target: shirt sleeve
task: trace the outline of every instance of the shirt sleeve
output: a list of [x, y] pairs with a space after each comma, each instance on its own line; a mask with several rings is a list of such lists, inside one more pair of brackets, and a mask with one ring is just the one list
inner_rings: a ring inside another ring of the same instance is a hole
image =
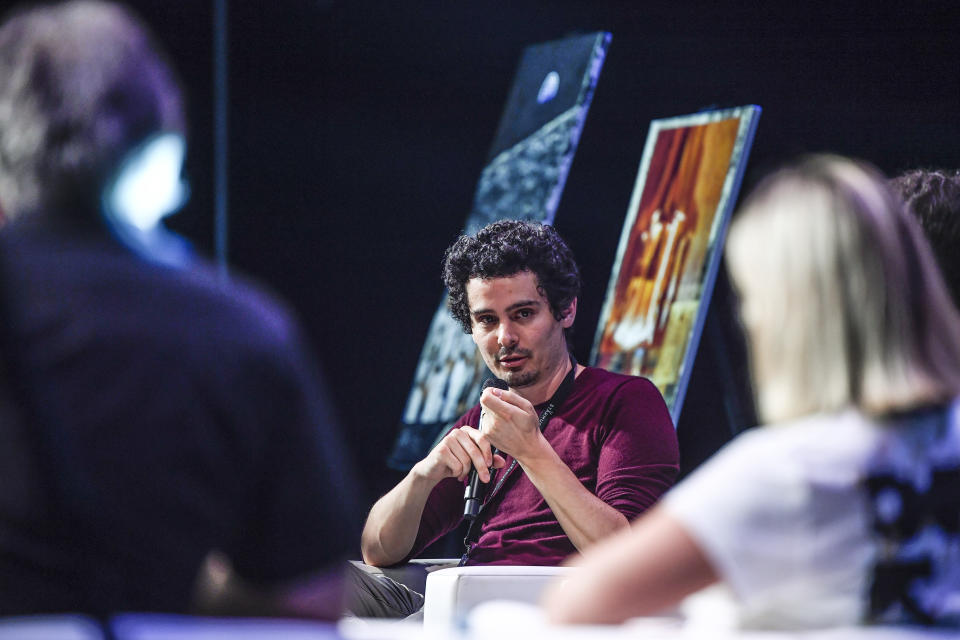
[[679, 470], [679, 452], [676, 432], [660, 391], [648, 380], [637, 377], [623, 384], [611, 395], [601, 428], [602, 439], [598, 461], [596, 495], [632, 521], [653, 504], [673, 485]]
[[663, 505], [667, 512], [680, 522], [705, 553], [718, 573], [730, 586], [740, 599], [745, 601], [760, 595], [809, 562], [805, 554], [810, 545], [808, 514], [805, 486], [790, 459], [770, 447], [765, 433], [747, 432], [730, 443], [677, 486], [664, 498]]
[[[463, 521], [463, 499], [466, 483], [453, 478], [446, 478], [437, 484], [429, 496], [422, 515], [416, 539], [410, 553], [402, 562], [418, 556], [425, 549], [434, 542], [456, 528]], [[477, 425], [479, 421], [479, 406], [473, 408], [457, 420], [448, 432], [465, 425]]]

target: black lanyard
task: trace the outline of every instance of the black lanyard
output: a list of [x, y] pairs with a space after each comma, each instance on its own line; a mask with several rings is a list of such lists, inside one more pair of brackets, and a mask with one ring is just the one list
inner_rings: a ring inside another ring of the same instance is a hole
[[[483, 521], [484, 514], [489, 512], [488, 506], [493, 503], [493, 498], [500, 493], [500, 489], [518, 465], [518, 461], [514, 458], [509, 466], [500, 476], [497, 483], [487, 496], [476, 517], [471, 521], [463, 541], [466, 549], [461, 558], [458, 566], [464, 566], [479, 537], [480, 529], [479, 523]], [[571, 368], [551, 398], [539, 417], [538, 424], [539, 430], [543, 432], [547, 424], [558, 408], [566, 400], [573, 388], [577, 365], [575, 358], [571, 355]]]

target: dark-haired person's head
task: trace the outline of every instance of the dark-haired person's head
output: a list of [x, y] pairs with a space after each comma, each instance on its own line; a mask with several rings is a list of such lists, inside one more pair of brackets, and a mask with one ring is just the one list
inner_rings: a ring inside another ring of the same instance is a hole
[[185, 124], [180, 88], [170, 65], [144, 25], [128, 10], [116, 4], [94, 0], [79, 0], [22, 9], [8, 17], [0, 28], [0, 207], [8, 219], [39, 209], [51, 211], [68, 210], [85, 215], [98, 207], [101, 191], [130, 151], [160, 132], [183, 135]]
[[443, 268], [443, 279], [449, 291], [448, 307], [465, 332], [471, 335], [487, 365], [494, 374], [515, 388], [532, 387], [564, 368], [569, 358], [568, 336], [574, 322], [581, 283], [578, 269], [570, 249], [550, 225], [508, 220], [493, 223], [472, 235], [461, 236], [446, 251]]
[[579, 270], [570, 249], [552, 226], [522, 221], [506, 220], [492, 223], [471, 236], [465, 235], [457, 239], [446, 251], [443, 266], [443, 281], [449, 291], [448, 308], [467, 334], [472, 332], [472, 322], [465, 286], [471, 278], [487, 279], [508, 276], [527, 271], [535, 275], [538, 287], [549, 302], [551, 311], [557, 320], [561, 320], [564, 312], [579, 295], [581, 284]]
[[889, 180], [890, 187], [901, 196], [907, 208], [919, 221], [932, 248], [939, 267], [956, 306], [960, 307], [960, 215], [960, 173], [941, 170], [914, 169]]

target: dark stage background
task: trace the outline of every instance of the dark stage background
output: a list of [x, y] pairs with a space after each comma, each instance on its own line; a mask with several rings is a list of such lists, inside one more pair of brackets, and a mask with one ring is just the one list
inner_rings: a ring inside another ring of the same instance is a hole
[[[382, 464], [393, 440], [424, 337], [441, 290], [439, 267], [442, 253], [463, 224], [523, 46], [580, 31], [609, 30], [614, 37], [556, 219], [556, 228], [569, 240], [582, 267], [585, 286], [574, 345], [579, 360], [587, 359], [650, 119], [754, 102], [764, 107], [744, 188], [770, 167], [800, 152], [827, 150], [867, 158], [889, 173], [920, 165], [960, 167], [960, 6], [952, 0], [914, 3], [849, 2], [831, 9], [814, 9], [815, 2], [780, 9], [776, 3], [668, 2], [374, 2], [351, 0], [234, 0], [229, 6], [229, 236], [231, 264], [278, 291], [299, 313], [336, 397], [343, 424], [365, 474], [370, 501], [397, 479]], [[133, 2], [166, 44], [190, 97], [191, 141], [188, 169], [194, 197], [170, 225], [192, 239], [202, 253], [213, 253], [212, 3], [141, 0]], [[729, 290], [722, 272], [679, 426], [685, 470], [754, 420]]]

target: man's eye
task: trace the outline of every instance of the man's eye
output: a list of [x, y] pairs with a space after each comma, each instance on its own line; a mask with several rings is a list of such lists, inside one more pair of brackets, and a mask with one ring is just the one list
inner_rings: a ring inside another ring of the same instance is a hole
[[494, 317], [490, 316], [481, 316], [476, 319], [477, 324], [484, 326], [488, 326], [494, 324], [496, 321]]
[[533, 310], [529, 309], [522, 309], [517, 312], [516, 316], [519, 318], [530, 318], [533, 314]]

